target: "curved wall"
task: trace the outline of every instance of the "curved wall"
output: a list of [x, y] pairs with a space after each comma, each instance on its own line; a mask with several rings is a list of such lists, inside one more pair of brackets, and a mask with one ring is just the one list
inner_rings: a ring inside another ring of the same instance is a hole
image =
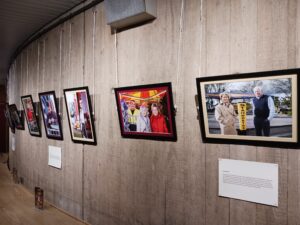
[[[15, 103], [21, 108], [20, 96], [32, 94], [34, 101], [38, 101], [38, 92], [54, 90], [60, 99], [60, 112], [62, 113], [64, 141], [57, 141], [46, 139], [42, 124], [42, 138], [30, 136], [27, 127], [25, 131], [17, 130], [15, 135], [10, 133], [10, 148], [14, 137], [16, 141], [16, 151], [10, 151], [11, 164], [18, 169], [26, 187], [32, 191], [35, 185], [42, 187], [49, 202], [92, 224], [119, 225], [137, 224], [150, 225], [168, 224], [173, 225], [221, 225], [296, 224], [300, 219], [299, 169], [300, 165], [300, 152], [294, 150], [232, 145], [202, 144], [195, 101], [196, 89], [195, 78], [204, 76], [292, 68], [299, 66], [300, 3], [295, 0], [272, 1], [266, 0], [255, 1], [249, 0], [160, 0], [158, 4], [158, 18], [151, 23], [118, 33], [114, 35], [106, 24], [103, 3], [66, 22], [34, 42], [18, 56], [10, 69], [8, 84], [9, 103]], [[178, 141], [174, 143], [145, 140], [122, 139], [120, 133], [114, 95], [111, 88], [117, 87], [155, 83], [172, 81], [174, 101], [178, 109], [176, 117]], [[279, 163], [279, 208], [217, 197], [217, 182], [218, 158], [227, 158]], [[95, 122], [98, 146], [91, 146], [71, 143], [62, 89], [85, 85], [89, 86], [96, 118]], [[48, 145], [62, 146], [62, 170], [57, 170], [47, 165]]]

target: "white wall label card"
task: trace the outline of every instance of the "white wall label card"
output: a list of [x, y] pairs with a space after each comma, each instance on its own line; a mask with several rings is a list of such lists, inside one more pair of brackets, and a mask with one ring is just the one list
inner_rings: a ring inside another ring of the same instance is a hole
[[11, 142], [11, 147], [12, 151], [15, 151], [16, 150], [16, 146], [15, 135], [12, 135]]
[[274, 206], [278, 206], [278, 164], [266, 163], [247, 161], [224, 159], [219, 159], [219, 196], [227, 197], [237, 199]]
[[61, 169], [61, 148], [59, 147], [52, 146], [48, 146], [49, 157], [48, 158], [48, 165], [51, 166]]

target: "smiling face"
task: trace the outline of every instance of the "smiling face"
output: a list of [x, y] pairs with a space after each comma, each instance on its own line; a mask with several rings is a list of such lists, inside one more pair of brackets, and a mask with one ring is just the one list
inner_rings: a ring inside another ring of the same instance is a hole
[[155, 116], [159, 115], [158, 114], [158, 109], [155, 105], [153, 108], [152, 106], [152, 114]]
[[222, 102], [226, 104], [227, 103], [229, 102], [229, 96], [225, 94], [221, 96], [223, 97], [221, 98]]
[[134, 101], [130, 101], [128, 104], [128, 108], [131, 110], [135, 110], [136, 108], [135, 102]]
[[261, 97], [263, 93], [261, 89], [260, 88], [256, 88], [254, 92], [254, 93], [257, 98]]
[[148, 108], [147, 107], [143, 107], [139, 110], [141, 110], [141, 114], [144, 118], [145, 117], [148, 115]]

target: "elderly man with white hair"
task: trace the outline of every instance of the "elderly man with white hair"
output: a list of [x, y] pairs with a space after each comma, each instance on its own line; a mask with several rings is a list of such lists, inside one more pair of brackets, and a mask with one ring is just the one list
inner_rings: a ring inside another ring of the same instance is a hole
[[253, 89], [254, 95], [255, 93], [255, 98], [252, 99], [253, 112], [254, 120], [254, 124], [256, 131], [256, 135], [258, 136], [262, 136], [262, 135], [266, 136], [270, 136], [270, 122], [272, 119], [274, 115], [275, 111], [274, 101], [273, 101], [272, 97], [268, 96], [269, 95], [264, 95], [262, 88], [263, 87], [257, 86]]

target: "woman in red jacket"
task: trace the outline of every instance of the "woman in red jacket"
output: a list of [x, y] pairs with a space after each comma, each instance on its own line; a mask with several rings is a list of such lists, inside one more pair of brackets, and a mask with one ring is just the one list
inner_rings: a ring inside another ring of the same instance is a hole
[[151, 106], [152, 116], [151, 114], [150, 120], [151, 128], [152, 132], [164, 133], [168, 133], [168, 129], [166, 125], [166, 122], [164, 117], [160, 112], [160, 110], [158, 104], [154, 103]]

